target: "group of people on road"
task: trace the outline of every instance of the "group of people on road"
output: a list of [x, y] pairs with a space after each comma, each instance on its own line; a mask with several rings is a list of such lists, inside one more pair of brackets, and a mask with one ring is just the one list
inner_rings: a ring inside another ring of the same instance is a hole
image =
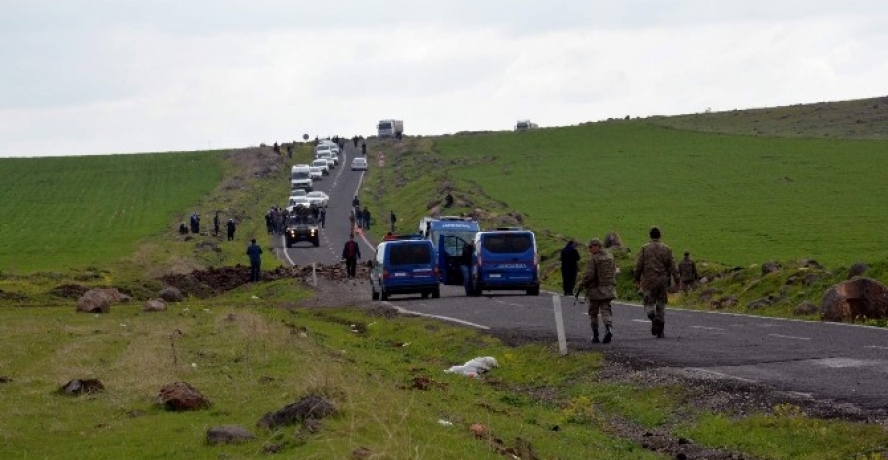
[[[694, 287], [699, 277], [695, 264], [687, 250], [684, 254], [684, 259], [676, 264], [670, 247], [661, 241], [662, 233], [656, 225], [649, 230], [650, 241], [643, 245], [636, 258], [633, 274], [636, 287], [642, 295], [646, 315], [651, 322], [651, 333], [658, 338], [665, 338], [665, 307], [668, 302], [668, 289], [671, 282], [686, 292]], [[610, 343], [613, 337], [613, 319], [611, 302], [616, 298], [616, 280], [617, 270], [613, 255], [604, 249], [601, 240], [594, 238], [589, 241], [587, 246], [590, 256], [576, 294], [573, 291], [577, 277], [580, 257], [574, 241], [570, 241], [561, 252], [561, 258], [564, 295], [578, 295], [581, 291], [585, 291], [592, 332], [592, 343]], [[602, 338], [600, 335], [599, 316], [604, 324], [605, 332]]]

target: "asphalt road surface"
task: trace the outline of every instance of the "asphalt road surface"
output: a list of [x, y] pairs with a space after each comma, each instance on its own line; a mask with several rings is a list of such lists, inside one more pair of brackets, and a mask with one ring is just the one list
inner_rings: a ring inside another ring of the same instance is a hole
[[[884, 385], [888, 376], [888, 330], [880, 328], [757, 317], [744, 315], [671, 309], [667, 308], [665, 338], [657, 339], [650, 334], [650, 322], [639, 305], [614, 303], [614, 338], [613, 343], [594, 345], [592, 349], [643, 359], [667, 370], [691, 376], [764, 384], [780, 390], [809, 396], [816, 399], [851, 404], [866, 410], [882, 412], [888, 409], [888, 390]], [[529, 297], [521, 291], [499, 291], [479, 297], [466, 297], [460, 286], [443, 286], [441, 299], [422, 299], [419, 295], [397, 296], [385, 303], [405, 312], [436, 318], [476, 328], [513, 332], [539, 340], [557, 341], [554, 292]], [[358, 192], [364, 173], [350, 170], [350, 160], [361, 152], [349, 142], [341, 156], [341, 163], [315, 187], [330, 194], [326, 228], [322, 229], [319, 249], [305, 242], [286, 250], [280, 242], [277, 257], [291, 264], [339, 263], [342, 248], [351, 230], [348, 216], [353, 198]], [[573, 297], [560, 297], [566, 339], [569, 348], [589, 349], [591, 334], [586, 304], [575, 303]], [[362, 235], [357, 235], [364, 261], [369, 260], [375, 252], [373, 243]], [[388, 213], [376, 210], [374, 219], [381, 222]], [[371, 167], [377, 166], [375, 161], [369, 161]]]

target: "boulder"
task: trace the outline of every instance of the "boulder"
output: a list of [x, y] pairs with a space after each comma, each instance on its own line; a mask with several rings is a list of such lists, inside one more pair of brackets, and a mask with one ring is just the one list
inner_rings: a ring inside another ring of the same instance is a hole
[[622, 248], [623, 244], [620, 237], [615, 231], [611, 231], [606, 234], [604, 238], [603, 244], [605, 248]]
[[754, 310], [766, 307], [771, 305], [772, 301], [770, 297], [765, 297], [753, 301], [746, 305], [747, 310]]
[[112, 297], [107, 294], [105, 289], [91, 289], [85, 293], [77, 300], [76, 312], [93, 313], [109, 313], [113, 301]]
[[186, 382], [175, 382], [164, 386], [161, 390], [159, 396], [160, 403], [168, 410], [175, 411], [182, 411], [197, 410], [209, 408], [212, 403], [196, 389]]
[[258, 426], [269, 430], [273, 430], [280, 426], [300, 423], [307, 419], [320, 419], [335, 414], [337, 411], [336, 407], [329, 401], [324, 398], [316, 396], [309, 396], [295, 403], [286, 406], [276, 412], [271, 412], [264, 415], [257, 424]]
[[166, 311], [166, 303], [161, 297], [156, 299], [147, 300], [143, 307], [142, 311], [149, 312]]
[[207, 431], [207, 443], [212, 445], [215, 444], [233, 444], [245, 442], [255, 439], [255, 435], [243, 427], [236, 425], [225, 425], [211, 428]]
[[867, 272], [869, 268], [868, 264], [861, 262], [856, 262], [850, 267], [847, 279], [850, 279], [859, 276], [863, 276]]
[[167, 302], [181, 302], [184, 298], [183, 293], [177, 288], [172, 286], [168, 286], [161, 290], [158, 296]]
[[888, 317], [888, 288], [880, 282], [871, 278], [857, 277], [832, 286], [824, 295], [821, 305], [821, 315], [824, 320], [829, 321], [843, 322], [858, 319], [878, 319]]

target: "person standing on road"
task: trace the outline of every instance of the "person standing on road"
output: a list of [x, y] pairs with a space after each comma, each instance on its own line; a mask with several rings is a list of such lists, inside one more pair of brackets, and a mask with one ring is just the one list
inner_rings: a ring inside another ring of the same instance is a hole
[[370, 226], [371, 214], [368, 208], [365, 206], [362, 212], [362, 216], [363, 228], [366, 230], [370, 230]]
[[326, 210], [325, 208], [320, 208], [319, 213], [319, 221], [321, 228], [325, 228]]
[[580, 255], [575, 246], [575, 242], [572, 240], [560, 251], [561, 270], [563, 285], [563, 292], [565, 296], [572, 296], [574, 293], [574, 288], [578, 273], [578, 264], [580, 260]]
[[249, 257], [251, 269], [251, 282], [256, 282], [260, 281], [260, 275], [261, 257], [262, 251], [261, 247], [257, 244], [255, 239], [251, 239], [251, 245], [247, 249], [246, 253]]
[[229, 241], [233, 241], [234, 239], [236, 229], [236, 225], [233, 219], [229, 219], [226, 225], [227, 225], [227, 240]]
[[684, 254], [684, 258], [678, 263], [678, 269], [680, 277], [682, 291], [686, 294], [696, 287], [696, 283], [699, 278], [695, 263], [690, 257], [690, 254], [687, 250]]
[[471, 241], [463, 245], [460, 261], [460, 267], [466, 296], [469, 296], [473, 294], [472, 289], [472, 282], [471, 273], [474, 260], [474, 241]]
[[602, 248], [602, 242], [597, 238], [593, 238], [588, 245], [590, 256], [581, 284], [586, 291], [587, 300], [589, 304], [588, 313], [593, 334], [592, 343], [599, 343], [599, 323], [598, 318], [599, 312], [604, 323], [606, 332], [603, 339], [603, 343], [610, 343], [612, 336], [612, 309], [611, 302], [616, 296], [616, 266], [613, 256]]
[[356, 268], [357, 260], [361, 258], [360, 249], [358, 244], [354, 239], [354, 234], [350, 234], [349, 240], [345, 244], [342, 253], [342, 258], [345, 260], [347, 273], [347, 278], [356, 278]]
[[362, 155], [365, 156], [366, 156], [367, 152], [366, 143], [364, 142], [361, 143]]
[[634, 273], [634, 278], [643, 295], [643, 301], [646, 313], [652, 324], [651, 333], [659, 338], [664, 338], [665, 316], [665, 307], [668, 302], [668, 294], [667, 289], [671, 278], [678, 286], [679, 278], [671, 248], [660, 241], [661, 235], [659, 228], [653, 226], [649, 233], [651, 241], [643, 246], [637, 256]]
[[396, 229], [395, 228], [397, 219], [395, 214], [392, 210], [390, 213], [391, 232], [395, 234]]

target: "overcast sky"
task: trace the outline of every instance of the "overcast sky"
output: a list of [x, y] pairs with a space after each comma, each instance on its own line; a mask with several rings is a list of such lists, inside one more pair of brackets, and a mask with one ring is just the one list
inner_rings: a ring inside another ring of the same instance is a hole
[[542, 126], [565, 126], [612, 117], [665, 115], [888, 96], [888, 5], [887, 1], [757, 0], [573, 0], [434, 0], [314, 1], [292, 0], [0, 0], [0, 157], [122, 153], [240, 147], [299, 139], [304, 135], [372, 135], [380, 118], [404, 119], [405, 134], [442, 134], [468, 130], [507, 130], [526, 117]]

